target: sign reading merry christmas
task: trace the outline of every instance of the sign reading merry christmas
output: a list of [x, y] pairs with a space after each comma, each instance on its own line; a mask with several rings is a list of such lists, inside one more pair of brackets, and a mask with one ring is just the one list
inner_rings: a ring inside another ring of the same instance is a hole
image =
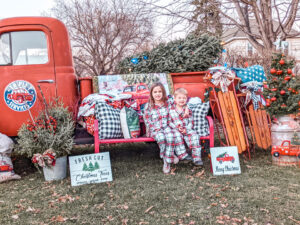
[[239, 174], [241, 173], [241, 169], [240, 167], [238, 151], [236, 146], [232, 146], [228, 147], [215, 147], [210, 149], [211, 153], [211, 158], [213, 173], [215, 175], [226, 175]]

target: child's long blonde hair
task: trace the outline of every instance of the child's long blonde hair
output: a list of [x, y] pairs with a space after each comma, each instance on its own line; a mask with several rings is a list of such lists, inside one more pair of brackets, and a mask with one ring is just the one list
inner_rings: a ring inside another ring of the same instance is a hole
[[158, 82], [157, 83], [153, 83], [151, 86], [150, 91], [150, 95], [148, 101], [149, 105], [151, 108], [154, 107], [155, 101], [152, 94], [154, 88], [156, 87], [160, 87], [162, 91], [163, 94], [162, 99], [163, 102], [166, 103], [167, 99], [166, 91], [162, 83]]

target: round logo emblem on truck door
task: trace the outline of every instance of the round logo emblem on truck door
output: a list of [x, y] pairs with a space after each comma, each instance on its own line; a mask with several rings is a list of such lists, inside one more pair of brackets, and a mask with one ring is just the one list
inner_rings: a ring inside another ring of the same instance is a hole
[[10, 83], [5, 87], [4, 92], [4, 100], [8, 107], [15, 111], [22, 112], [27, 110], [31, 108], [35, 104], [36, 98], [36, 91], [33, 85], [30, 83], [26, 81], [22, 80], [17, 80]]

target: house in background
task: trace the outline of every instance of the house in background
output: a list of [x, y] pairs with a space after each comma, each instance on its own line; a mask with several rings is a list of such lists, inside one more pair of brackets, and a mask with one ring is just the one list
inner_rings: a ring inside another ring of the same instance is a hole
[[[244, 32], [240, 30], [236, 27], [232, 28], [230, 28], [224, 32], [222, 36], [222, 40], [224, 43], [224, 48], [228, 50], [234, 51], [235, 53], [245, 57], [250, 56], [257, 52], [253, 46], [251, 44]], [[284, 43], [283, 41], [282, 43], [282, 47], [285, 53], [286, 54], [295, 57], [296, 61], [296, 62], [299, 66], [300, 62], [300, 35], [297, 36], [292, 38], [287, 38]], [[252, 25], [254, 33], [258, 33], [258, 30], [254, 28], [256, 27]], [[277, 23], [277, 27], [279, 23], [275, 22], [274, 22], [275, 27]], [[293, 30], [290, 32], [297, 33], [297, 31]]]

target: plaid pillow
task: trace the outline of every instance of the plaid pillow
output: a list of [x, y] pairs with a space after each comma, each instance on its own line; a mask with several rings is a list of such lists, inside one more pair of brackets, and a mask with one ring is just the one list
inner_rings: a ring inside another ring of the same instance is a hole
[[95, 116], [96, 118], [99, 122], [99, 139], [104, 139], [119, 138], [123, 137], [120, 120], [120, 109], [116, 109], [109, 105], [103, 102], [97, 102], [95, 106]]
[[188, 107], [192, 110], [193, 116], [194, 126], [194, 130], [201, 136], [205, 136], [209, 135], [209, 127], [208, 122], [206, 118], [208, 112], [210, 107], [209, 102], [204, 102], [206, 103], [198, 104], [188, 104]]

